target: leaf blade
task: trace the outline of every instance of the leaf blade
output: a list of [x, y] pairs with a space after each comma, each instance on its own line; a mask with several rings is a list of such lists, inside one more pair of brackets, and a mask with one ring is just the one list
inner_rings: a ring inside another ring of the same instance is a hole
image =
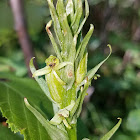
[[17, 132], [19, 132], [24, 135], [24, 139], [27, 140], [43, 140], [47, 138], [50, 140], [50, 138], [45, 129], [44, 128], [34, 116], [25, 106], [23, 100], [24, 97], [26, 97], [30, 99], [32, 103], [43, 115], [44, 116], [51, 118], [53, 114], [52, 107], [51, 103], [49, 101], [46, 96], [40, 89], [36, 83], [36, 82], [30, 79], [26, 79], [16, 78], [7, 74], [0, 74], [0, 78], [2, 78], [6, 80], [1, 82], [0, 83], [0, 109], [4, 117], [8, 119], [7, 122], [9, 123], [9, 127], [16, 133]]
[[90, 28], [88, 32], [82, 41], [76, 53], [76, 55], [75, 60], [76, 58], [75, 64], [76, 66], [75, 67], [77, 68], [79, 63], [83, 57], [83, 56], [85, 52], [86, 47], [91, 36], [93, 32], [94, 28], [94, 27], [91, 23]]
[[68, 135], [63, 131], [50, 124], [48, 120], [47, 120], [34, 108], [30, 105], [26, 98], [24, 98], [24, 101], [26, 106], [35, 116], [38, 120], [44, 127], [48, 133], [52, 140], [59, 140], [63, 139], [68, 140]]
[[93, 78], [94, 75], [100, 67], [110, 56], [112, 52], [112, 50], [111, 45], [108, 44], [107, 46], [109, 47], [110, 51], [109, 55], [102, 61], [92, 69], [87, 73], [88, 78], [89, 80]]
[[100, 140], [109, 140], [115, 132], [116, 132], [120, 125], [122, 121], [122, 120], [123, 119], [119, 118], [118, 117], [119, 121], [108, 133], [103, 136]]

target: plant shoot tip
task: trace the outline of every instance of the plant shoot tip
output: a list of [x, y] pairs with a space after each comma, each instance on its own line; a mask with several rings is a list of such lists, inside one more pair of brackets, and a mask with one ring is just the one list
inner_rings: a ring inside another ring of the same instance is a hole
[[123, 120], [119, 117], [116, 119], [121, 120]]
[[25, 96], [24, 101], [25, 102], [27, 102], [27, 98]]

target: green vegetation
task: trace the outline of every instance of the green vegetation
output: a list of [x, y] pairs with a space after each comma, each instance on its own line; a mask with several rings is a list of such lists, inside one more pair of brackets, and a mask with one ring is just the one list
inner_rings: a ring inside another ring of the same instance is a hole
[[[33, 64], [33, 58], [30, 62], [30, 66], [31, 70], [34, 75], [35, 80], [27, 78], [27, 69], [24, 63], [23, 53], [18, 42], [18, 38], [13, 28], [14, 24], [11, 11], [6, 1], [0, 1], [0, 107], [3, 115], [8, 119], [7, 121], [11, 130], [23, 134], [25, 139], [41, 140], [58, 138], [69, 139], [76, 139], [80, 140], [86, 137], [92, 140], [100, 139], [105, 140], [106, 136], [110, 138], [116, 129], [120, 126], [121, 120], [112, 128], [117, 121], [118, 116], [123, 119], [121, 126], [113, 136], [112, 140], [137, 140], [140, 136], [140, 83], [139, 76], [140, 60], [139, 54], [140, 50], [139, 25], [140, 14], [139, 3], [135, 0], [132, 2], [128, 0], [124, 1], [115, 0], [101, 1], [89, 1], [90, 12], [88, 8], [87, 0], [84, 5], [80, 2], [77, 9], [69, 10], [77, 4], [70, 1], [66, 2], [66, 10], [61, 0], [56, 4], [57, 15], [51, 1], [48, 0], [52, 16], [52, 22], [47, 2], [39, 0], [32, 1], [26, 0], [25, 6], [30, 36], [33, 43], [36, 58], [34, 59], [39, 63], [39, 69], [37, 72]], [[8, 128], [0, 124], [0, 139], [4, 140], [5, 133], [12, 139], [24, 139], [20, 134], [12, 134]], [[81, 119], [77, 121], [77, 135], [76, 133], [76, 121], [80, 114], [84, 96], [89, 85], [92, 85], [88, 90], [89, 96], [86, 96], [81, 115]], [[46, 68], [45, 61], [48, 58], [46, 63], [48, 67], [55, 55], [57, 62], [52, 62], [56, 64], [53, 68], [47, 67], [46, 71], [40, 71], [41, 68]], [[102, 65], [103, 61], [107, 56], [110, 50], [105, 46], [110, 42], [113, 52], [107, 61]], [[67, 78], [67, 73], [70, 69], [74, 75]], [[95, 26], [94, 33], [92, 36], [93, 26], [88, 27], [91, 23]], [[45, 34], [45, 24], [48, 23], [46, 27], [49, 37]], [[101, 67], [98, 72], [101, 76], [95, 73], [101, 65]], [[45, 75], [48, 87], [47, 88], [44, 76], [38, 75]], [[68, 97], [63, 96], [65, 92]], [[60, 31], [58, 26], [62, 26]], [[1, 122], [5, 121], [2, 117]], [[71, 124], [72, 119], [75, 123]], [[77, 49], [69, 49], [72, 47]], [[53, 55], [51, 60], [50, 55]], [[93, 79], [92, 84], [90, 79]], [[39, 83], [40, 87], [36, 84]], [[56, 16], [59, 16], [58, 20]], [[91, 96], [89, 95], [94, 92]], [[85, 13], [83, 12], [85, 8]]]

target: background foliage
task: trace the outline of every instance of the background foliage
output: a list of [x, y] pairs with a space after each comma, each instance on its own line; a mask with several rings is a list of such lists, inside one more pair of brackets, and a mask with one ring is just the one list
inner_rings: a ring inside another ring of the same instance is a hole
[[[90, 15], [84, 27], [83, 35], [87, 33], [90, 23], [95, 24], [95, 30], [88, 46], [89, 57], [88, 66], [89, 69], [105, 58], [108, 52], [108, 48], [105, 47], [108, 42], [112, 45], [113, 52], [110, 58], [100, 69], [98, 73], [102, 76], [98, 80], [94, 81], [89, 89], [89, 95], [86, 99], [81, 116], [82, 121], [81, 123], [87, 127], [83, 129], [83, 133], [86, 128], [86, 133], [89, 134], [90, 138], [95, 140], [112, 128], [117, 121], [117, 117], [123, 118], [123, 123], [113, 138], [113, 140], [136, 140], [140, 139], [140, 4], [139, 0], [89, 0], [90, 8]], [[0, 72], [9, 73], [18, 77], [24, 78], [27, 77], [27, 69], [24, 63], [23, 54], [19, 45], [17, 36], [14, 30], [13, 18], [8, 1], [2, 0], [0, 2]], [[50, 18], [47, 3], [45, 0], [25, 0], [25, 7], [28, 24], [29, 33], [33, 44], [37, 62], [40, 68], [44, 66], [44, 61], [50, 54], [54, 54], [54, 52], [46, 32], [45, 31], [45, 25]], [[7, 128], [7, 126], [3, 126], [5, 119], [1, 117], [0, 132], [0, 139], [5, 133], [12, 134]], [[18, 139], [23, 139], [19, 135], [12, 135]]]

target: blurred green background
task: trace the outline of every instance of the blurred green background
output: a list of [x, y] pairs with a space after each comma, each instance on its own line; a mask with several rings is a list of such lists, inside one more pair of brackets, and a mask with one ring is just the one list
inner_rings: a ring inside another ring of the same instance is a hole
[[[83, 36], [86, 34], [91, 23], [96, 27], [88, 45], [88, 50], [89, 54], [88, 59], [88, 69], [92, 68], [107, 56], [109, 50], [106, 46], [108, 43], [112, 45], [113, 52], [111, 56], [100, 69], [98, 72], [102, 77], [97, 80], [92, 82], [92, 84], [88, 91], [90, 96], [87, 96], [83, 107], [83, 111], [81, 115], [81, 119], [87, 128], [90, 140], [95, 140], [97, 139], [111, 129], [117, 122], [117, 118], [120, 117], [123, 119], [121, 126], [112, 139], [115, 140], [140, 140], [140, 0], [89, 0], [90, 10], [90, 15], [83, 29]], [[9, 2], [8, 0], [0, 0], [0, 72], [6, 72], [11, 73], [19, 77], [27, 77], [27, 69], [24, 63], [24, 57], [15, 31], [14, 30], [14, 21]], [[54, 54], [54, 52], [45, 29], [45, 24], [49, 21], [50, 17], [48, 6], [46, 0], [24, 0], [25, 4], [26, 18], [28, 25], [28, 29], [39, 68], [43, 67], [45, 59], [51, 54]], [[1, 124], [4, 124], [5, 119], [0, 117]]]

